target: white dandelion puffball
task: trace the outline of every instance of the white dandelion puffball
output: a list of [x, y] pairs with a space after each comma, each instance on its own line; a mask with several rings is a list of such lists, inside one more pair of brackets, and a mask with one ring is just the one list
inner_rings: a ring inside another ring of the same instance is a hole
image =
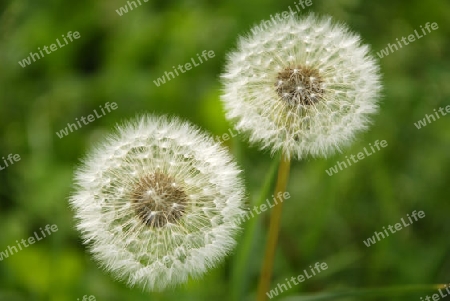
[[146, 115], [117, 127], [117, 131], [90, 153], [75, 174], [76, 190], [70, 200], [78, 221], [77, 227], [96, 260], [118, 279], [126, 281], [129, 286], [138, 286], [149, 291], [160, 291], [168, 287], [185, 282], [190, 277], [196, 278], [223, 259], [235, 245], [234, 235], [239, 231], [239, 220], [243, 213], [244, 186], [240, 177], [240, 171], [226, 150], [196, 127], [176, 119]]
[[341, 24], [333, 24], [330, 18], [320, 18], [312, 14], [300, 19], [292, 17], [282, 20], [273, 21], [269, 27], [266, 22], [253, 28], [250, 36], [239, 38], [237, 50], [228, 55], [226, 69], [222, 77], [224, 88], [222, 98], [228, 119], [235, 121], [237, 130], [248, 134], [250, 142], [259, 144], [262, 149], [270, 149], [272, 154], [280, 150], [288, 157], [302, 158], [309, 154], [315, 157], [327, 157], [352, 141], [356, 133], [367, 128], [370, 115], [376, 112], [378, 108], [377, 100], [381, 89], [379, 68], [374, 58], [369, 55], [369, 46], [361, 44], [360, 37]]

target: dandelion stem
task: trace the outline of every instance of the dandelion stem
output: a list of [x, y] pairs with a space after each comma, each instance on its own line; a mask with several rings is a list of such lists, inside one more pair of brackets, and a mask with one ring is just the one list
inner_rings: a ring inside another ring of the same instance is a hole
[[[282, 213], [283, 201], [279, 201], [274, 207], [271, 212], [267, 243], [266, 246], [265, 254], [258, 287], [257, 298], [258, 301], [264, 301], [268, 299], [266, 294], [270, 289], [270, 285], [274, 262], [275, 254], [278, 238], [281, 217]], [[274, 195], [277, 199], [279, 193], [284, 193], [286, 189], [288, 181], [290, 169], [290, 161], [287, 157], [283, 155], [278, 171], [278, 177]]]
[[[261, 235], [261, 229], [262, 219], [261, 215], [258, 215], [250, 219], [246, 224], [241, 244], [240, 242], [237, 247], [235, 260], [233, 266], [232, 275], [233, 283], [231, 291], [231, 301], [240, 301], [244, 299], [244, 294], [248, 291], [250, 275], [249, 263], [251, 262], [251, 256], [257, 246], [256, 242]], [[281, 160], [281, 155], [275, 157], [269, 169], [266, 174], [266, 178], [259, 196], [255, 200], [251, 202], [251, 206], [255, 206], [260, 207], [270, 196], [274, 188], [277, 177], [277, 173]]]

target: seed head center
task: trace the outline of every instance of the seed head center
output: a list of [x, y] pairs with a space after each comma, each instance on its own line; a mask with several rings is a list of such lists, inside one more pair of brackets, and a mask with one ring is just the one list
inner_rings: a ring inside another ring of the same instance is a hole
[[312, 105], [319, 102], [322, 98], [324, 93], [323, 84], [323, 80], [318, 70], [309, 67], [298, 66], [294, 67], [288, 67], [278, 73], [275, 84], [277, 94], [279, 95], [281, 99], [291, 106], [301, 105], [306, 106]]
[[156, 171], [155, 173], [142, 177], [132, 193], [131, 200], [136, 213], [140, 220], [146, 225], [150, 227], [157, 228], [165, 226], [168, 223], [174, 223], [178, 221], [184, 213], [185, 211], [188, 199], [186, 194], [182, 188], [178, 187], [174, 180], [165, 174]]

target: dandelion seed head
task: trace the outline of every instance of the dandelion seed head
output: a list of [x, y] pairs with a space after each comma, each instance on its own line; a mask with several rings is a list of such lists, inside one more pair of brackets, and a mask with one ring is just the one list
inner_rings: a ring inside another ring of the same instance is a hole
[[325, 157], [334, 153], [350, 143], [358, 132], [366, 129], [370, 123], [370, 116], [378, 110], [378, 101], [381, 89], [379, 68], [374, 58], [369, 53], [369, 46], [361, 44], [359, 36], [351, 32], [345, 25], [333, 23], [330, 17], [318, 17], [312, 14], [302, 18], [288, 18], [265, 29], [254, 27], [250, 35], [239, 39], [237, 49], [229, 54], [225, 72], [222, 76], [224, 91], [222, 96], [227, 118], [235, 121], [237, 130], [248, 134], [250, 142], [258, 145], [263, 149], [268, 149], [273, 153], [281, 150], [289, 157], [300, 159], [306, 156]]
[[164, 174], [157, 171], [157, 172], [147, 175], [140, 179], [135, 188], [131, 194], [131, 201], [136, 213], [143, 223], [150, 227], [162, 227], [169, 223], [177, 223], [183, 214], [188, 200], [186, 193], [181, 189], [176, 187], [176, 185], [171, 178]]
[[91, 151], [75, 174], [75, 191], [70, 200], [76, 214], [77, 226], [95, 259], [118, 279], [126, 281], [129, 286], [138, 286], [150, 291], [158, 291], [187, 281], [189, 277], [198, 278], [208, 269], [213, 267], [231, 251], [235, 244], [235, 236], [239, 229], [239, 223], [243, 210], [244, 189], [238, 168], [227, 151], [218, 144], [209, 136], [190, 124], [179, 120], [147, 115], [117, 127], [117, 131], [104, 142]]

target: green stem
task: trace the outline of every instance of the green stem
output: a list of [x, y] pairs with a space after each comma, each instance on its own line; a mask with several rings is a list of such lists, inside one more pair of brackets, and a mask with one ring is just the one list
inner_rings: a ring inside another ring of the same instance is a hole
[[[250, 276], [249, 262], [251, 262], [251, 256], [256, 244], [255, 242], [260, 232], [262, 215], [258, 215], [252, 218], [245, 224], [243, 236], [237, 247], [235, 258], [233, 262], [232, 276], [233, 282], [231, 296], [231, 301], [243, 301], [245, 292], [248, 291], [249, 281]], [[281, 156], [274, 158], [273, 163], [272, 163], [265, 179], [260, 193], [257, 199], [251, 203], [250, 207], [254, 206], [258, 207], [265, 202], [267, 198], [269, 198], [274, 186], [281, 158]]]
[[[261, 272], [257, 295], [257, 301], [265, 301], [269, 297], [265, 294], [270, 291], [270, 285], [272, 274], [279, 231], [283, 205], [284, 202], [278, 202], [271, 211], [268, 235], [263, 265]], [[290, 169], [290, 160], [283, 156], [278, 172], [278, 177], [274, 195], [277, 199], [279, 193], [283, 194], [286, 190]]]

